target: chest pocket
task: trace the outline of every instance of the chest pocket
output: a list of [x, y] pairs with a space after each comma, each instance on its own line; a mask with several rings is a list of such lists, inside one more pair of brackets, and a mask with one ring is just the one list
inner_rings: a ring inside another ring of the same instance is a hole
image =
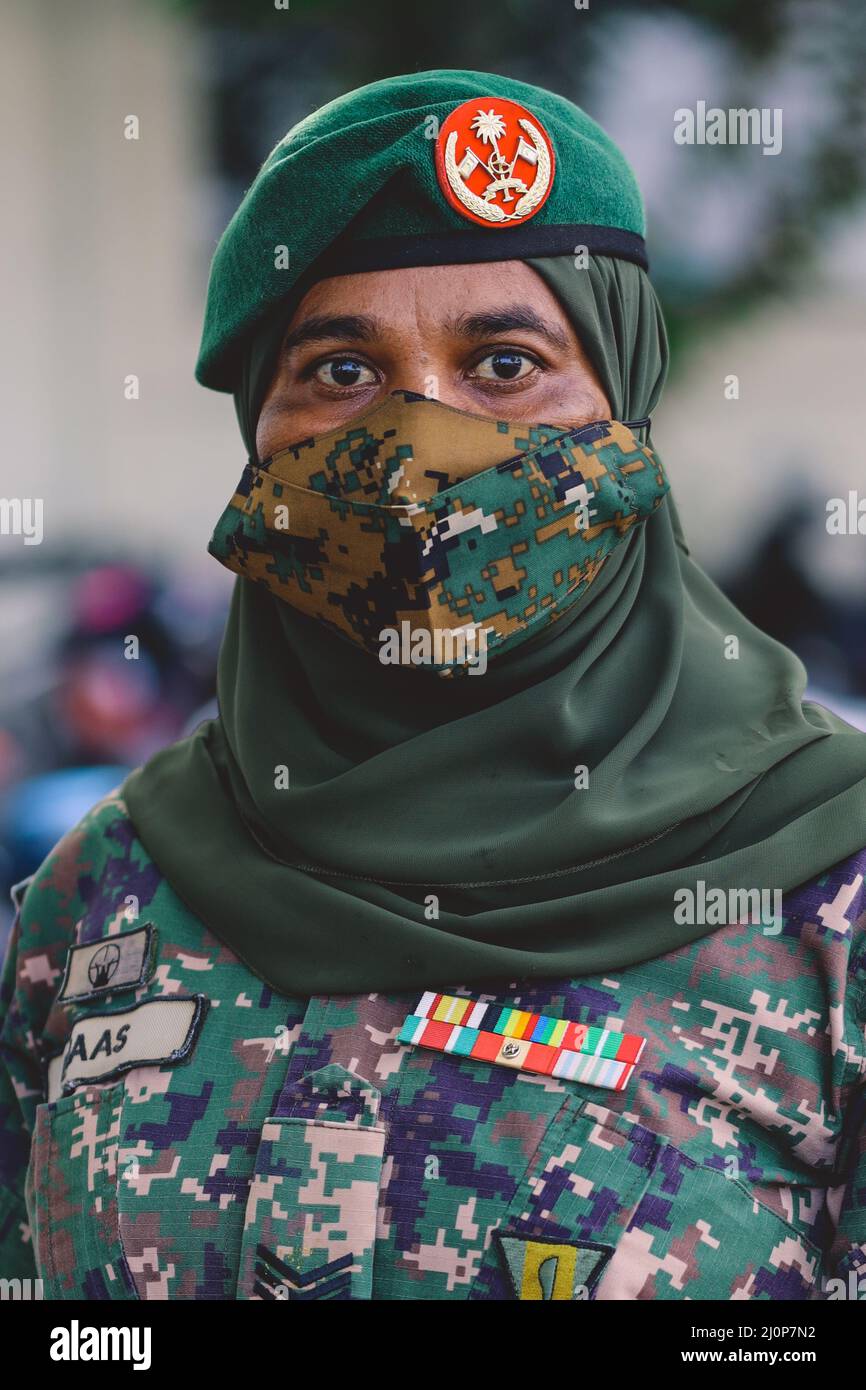
[[262, 1300], [367, 1299], [371, 1298], [377, 1210], [387, 1128], [380, 1118], [381, 1096], [379, 1090], [341, 1065], [330, 1063], [301, 1077], [285, 1089], [280, 1098], [280, 1114], [265, 1119], [246, 1207], [237, 1298]]
[[37, 1107], [26, 1186], [27, 1206], [45, 1299], [113, 1300], [138, 1298], [120, 1240], [118, 1220], [118, 1157], [124, 1085], [122, 1080], [107, 1087], [89, 1087]]
[[496, 1232], [472, 1298], [639, 1300], [643, 1299], [743, 1299], [802, 1300], [814, 1296], [820, 1277], [820, 1252], [802, 1231], [756, 1199], [744, 1182], [696, 1162], [659, 1135], [591, 1101], [579, 1100], [577, 1112], [564, 1111], [550, 1130]]

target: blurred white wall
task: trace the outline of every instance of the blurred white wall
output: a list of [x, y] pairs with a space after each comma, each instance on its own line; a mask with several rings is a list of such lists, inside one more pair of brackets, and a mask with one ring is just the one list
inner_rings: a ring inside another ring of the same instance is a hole
[[[202, 166], [202, 117], [195, 37], [176, 16], [133, 0], [77, 0], [74, 5], [34, 5], [31, 0], [5, 0], [0, 55], [0, 120], [4, 134], [6, 212], [0, 268], [5, 327], [2, 364], [3, 447], [0, 495], [44, 498], [45, 548], [87, 536], [120, 543], [131, 555], [160, 556], [218, 568], [203, 552], [212, 526], [240, 474], [244, 459], [230, 398], [204, 391], [193, 379], [207, 271], [213, 247], [205, 238], [208, 186]], [[140, 400], [124, 400], [124, 378], [132, 372], [140, 377]], [[124, 139], [124, 118], [139, 116], [141, 139]], [[21, 546], [23, 568], [39, 548]], [[0, 537], [4, 550], [20, 541]]]
[[[862, 535], [829, 536], [826, 529], [826, 501], [858, 487], [866, 495], [863, 404], [866, 357], [866, 296], [863, 275], [852, 274], [842, 289], [835, 265], [811, 270], [809, 287], [786, 303], [773, 303], [702, 342], [681, 365], [655, 416], [654, 436], [676, 492], [684, 526], [694, 558], [723, 579], [745, 560], [772, 518], [798, 495], [812, 504], [809, 540], [809, 568], [823, 589], [840, 597], [866, 593], [866, 559]], [[739, 377], [739, 399], [725, 399], [725, 381], [730, 374]]]

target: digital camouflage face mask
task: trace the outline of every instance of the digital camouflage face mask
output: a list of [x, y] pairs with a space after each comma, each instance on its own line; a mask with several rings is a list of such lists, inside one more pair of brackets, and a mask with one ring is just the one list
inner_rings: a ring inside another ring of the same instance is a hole
[[597, 422], [571, 430], [540, 424], [510, 423], [473, 415], [409, 392], [396, 391], [365, 415], [327, 433], [280, 450], [262, 462], [249, 462], [211, 540], [209, 552], [236, 573], [263, 584], [295, 608], [326, 623], [383, 660], [432, 667], [442, 672], [481, 666], [480, 658], [511, 649], [565, 612], [597, 576], [606, 556], [662, 502], [669, 486], [658, 458], [632, 431], [648, 423]]

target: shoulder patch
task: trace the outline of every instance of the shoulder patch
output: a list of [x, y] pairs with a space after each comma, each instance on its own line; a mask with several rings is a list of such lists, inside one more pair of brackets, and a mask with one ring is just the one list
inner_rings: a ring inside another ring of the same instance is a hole
[[152, 924], [147, 923], [133, 930], [70, 948], [67, 958], [64, 980], [58, 997], [59, 1002], [85, 1000], [141, 985], [149, 978], [154, 966], [156, 931]]
[[495, 1231], [495, 1236], [516, 1297], [522, 1301], [581, 1301], [589, 1297], [613, 1251], [613, 1246], [587, 1241], [565, 1242], [542, 1240]]
[[142, 1002], [126, 1010], [90, 1014], [77, 1020], [73, 1026], [63, 1056], [61, 1088], [63, 1094], [68, 1094], [81, 1084], [113, 1078], [134, 1067], [150, 1065], [173, 1065], [186, 1061], [194, 1048], [209, 1002], [205, 995], [197, 995], [183, 998], [167, 997]]

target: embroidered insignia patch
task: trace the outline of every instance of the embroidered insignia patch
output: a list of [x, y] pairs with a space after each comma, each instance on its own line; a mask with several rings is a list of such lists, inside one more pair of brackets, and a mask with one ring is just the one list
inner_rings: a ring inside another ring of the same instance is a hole
[[588, 1298], [613, 1252], [613, 1246], [579, 1240], [573, 1243], [535, 1240], [531, 1238], [505, 1234], [495, 1231], [495, 1236], [516, 1296], [520, 1301], [580, 1301]]
[[521, 224], [536, 215], [548, 197], [554, 177], [555, 159], [552, 143], [541, 122], [522, 105], [499, 97], [485, 97], [466, 101], [454, 109], [442, 123], [435, 148], [436, 172], [442, 192], [452, 207], [463, 216], [485, 227], [507, 227]]
[[205, 995], [180, 998], [168, 997], [146, 1001], [123, 1011], [96, 1013], [78, 1019], [74, 1024], [63, 1055], [61, 1090], [66, 1095], [83, 1083], [113, 1078], [134, 1067], [149, 1065], [163, 1066], [181, 1063], [191, 1054], [209, 1003]]
[[646, 1044], [644, 1036], [605, 1029], [458, 996], [443, 995], [428, 990], [402, 1025], [397, 1041], [537, 1073], [575, 1080], [619, 1091], [626, 1087]]
[[156, 931], [152, 924], [146, 923], [136, 929], [82, 945], [73, 946], [68, 953], [64, 979], [58, 998], [60, 1002], [84, 1000], [122, 990], [134, 988], [146, 982], [152, 972], [155, 958]]
[[350, 1270], [355, 1258], [349, 1253], [302, 1273], [285, 1263], [263, 1244], [256, 1247], [257, 1260], [255, 1270], [256, 1278], [253, 1293], [266, 1300], [344, 1300], [349, 1298], [351, 1281]]

